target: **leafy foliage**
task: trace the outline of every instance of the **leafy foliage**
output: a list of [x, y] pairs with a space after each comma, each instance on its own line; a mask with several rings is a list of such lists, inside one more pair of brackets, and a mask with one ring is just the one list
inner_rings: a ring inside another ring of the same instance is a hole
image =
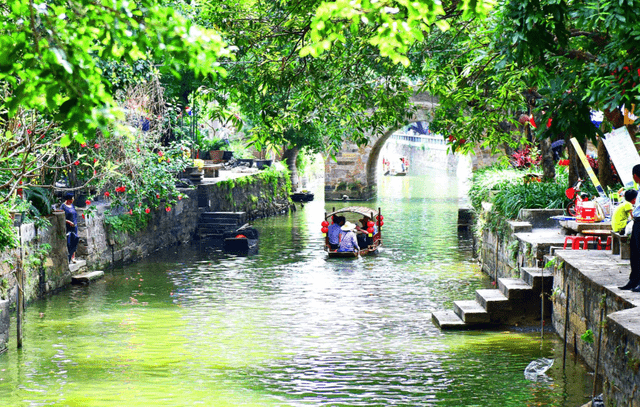
[[5, 250], [17, 247], [17, 238], [16, 234], [14, 230], [12, 217], [9, 212], [9, 209], [6, 205], [0, 204], [0, 250], [4, 251]]

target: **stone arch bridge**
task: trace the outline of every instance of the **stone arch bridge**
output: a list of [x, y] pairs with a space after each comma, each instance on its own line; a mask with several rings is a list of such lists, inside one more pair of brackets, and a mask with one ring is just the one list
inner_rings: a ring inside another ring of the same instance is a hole
[[[345, 196], [352, 200], [368, 200], [376, 197], [378, 165], [381, 152], [385, 144], [398, 129], [393, 128], [386, 131], [382, 134], [370, 138], [370, 142], [365, 146], [359, 147], [354, 143], [348, 141], [344, 142], [341, 150], [335, 154], [336, 161], [329, 156], [325, 158], [325, 200], [342, 200]], [[416, 108], [414, 116], [407, 119], [406, 125], [418, 122], [431, 122], [433, 108], [438, 104], [431, 96], [424, 94], [416, 94], [411, 100]], [[447, 146], [442, 140], [439, 145], [435, 144], [429, 145], [434, 160], [440, 167], [451, 166], [451, 160], [458, 157], [447, 153]], [[476, 148], [476, 154], [472, 159], [472, 164], [475, 169], [479, 165], [478, 161], [486, 160], [487, 151]], [[435, 136], [433, 141], [437, 141]]]

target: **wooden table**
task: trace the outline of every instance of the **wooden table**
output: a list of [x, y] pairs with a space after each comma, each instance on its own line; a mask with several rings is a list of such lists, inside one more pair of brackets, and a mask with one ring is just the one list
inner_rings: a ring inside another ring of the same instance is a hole
[[606, 221], [587, 223], [579, 223], [574, 220], [569, 220], [567, 221], [559, 221], [559, 224], [565, 229], [574, 234], [584, 233], [583, 230], [591, 230], [589, 231], [598, 230], [603, 230], [607, 231], [607, 236], [611, 230], [611, 221]]

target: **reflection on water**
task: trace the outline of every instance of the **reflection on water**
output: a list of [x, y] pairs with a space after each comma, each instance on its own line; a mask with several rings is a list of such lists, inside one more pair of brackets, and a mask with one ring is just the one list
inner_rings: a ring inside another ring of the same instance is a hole
[[536, 383], [525, 380], [524, 369], [535, 358], [561, 358], [562, 344], [550, 333], [542, 343], [538, 334], [507, 331], [481, 332], [442, 332], [431, 324], [430, 311], [452, 308], [453, 300], [474, 298], [476, 289], [490, 286], [471, 259], [470, 242], [459, 238], [456, 228], [457, 208], [456, 181], [445, 173], [432, 172], [422, 177], [385, 177], [381, 182], [378, 201], [370, 204], [372, 208], [381, 207], [386, 222], [383, 228], [384, 249], [378, 256], [356, 259], [328, 259], [322, 249], [321, 223], [324, 213], [345, 203], [323, 203], [320, 196], [293, 215], [255, 221], [261, 233], [260, 250], [255, 256], [244, 257], [222, 253], [218, 245], [196, 244], [162, 251], [139, 263], [109, 272], [105, 279], [88, 287], [76, 287], [27, 307], [24, 350], [17, 351], [13, 340], [9, 352], [0, 357], [0, 404], [16, 406], [64, 405], [93, 406], [117, 405], [138, 406], [218, 405], [239, 406], [337, 406], [513, 406], [532, 405], [573, 407], [582, 404], [590, 388], [583, 365], [571, 360], [564, 375], [558, 362], [546, 373], [552, 381]]

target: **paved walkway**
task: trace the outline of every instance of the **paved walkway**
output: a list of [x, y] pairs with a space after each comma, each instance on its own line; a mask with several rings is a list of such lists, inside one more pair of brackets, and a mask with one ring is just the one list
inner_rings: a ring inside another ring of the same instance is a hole
[[602, 250], [559, 250], [555, 252], [568, 264], [579, 270], [586, 277], [596, 284], [601, 286], [608, 290], [611, 294], [629, 302], [635, 306], [640, 308], [640, 293], [636, 293], [629, 290], [621, 290], [617, 287], [625, 285], [628, 281], [630, 270], [630, 264], [629, 260], [621, 260], [619, 255], [612, 255], [610, 251]]

